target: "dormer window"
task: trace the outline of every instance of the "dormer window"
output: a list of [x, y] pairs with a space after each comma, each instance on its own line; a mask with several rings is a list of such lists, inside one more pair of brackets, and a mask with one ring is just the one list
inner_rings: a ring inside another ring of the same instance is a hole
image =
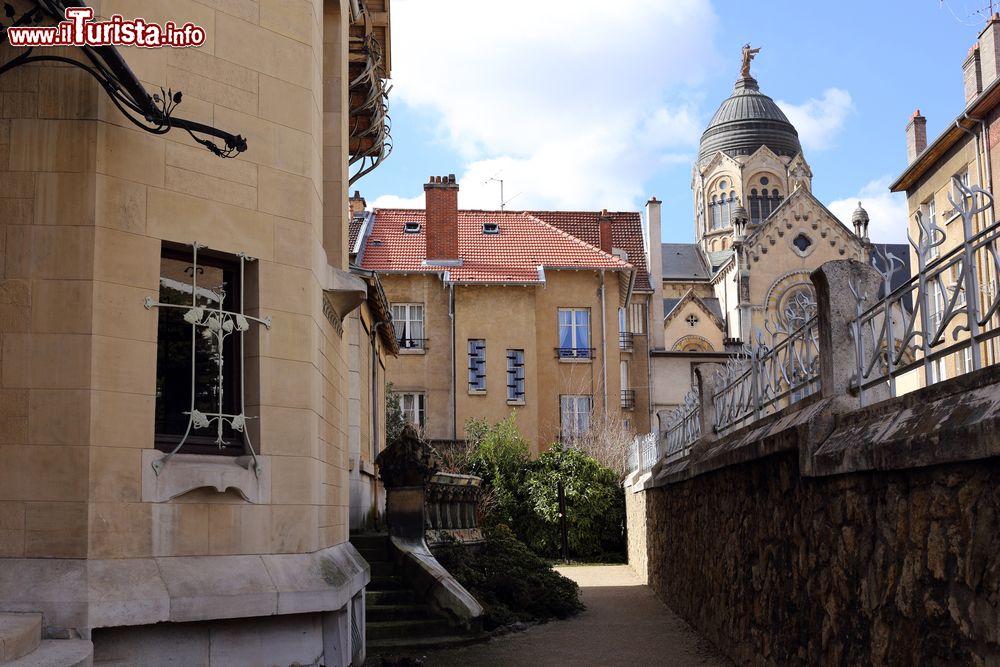
[[415, 234], [420, 232], [421, 226], [420, 222], [416, 221], [405, 221], [404, 224], [404, 233], [411, 234]]
[[499, 226], [497, 222], [483, 222], [483, 234], [499, 234]]

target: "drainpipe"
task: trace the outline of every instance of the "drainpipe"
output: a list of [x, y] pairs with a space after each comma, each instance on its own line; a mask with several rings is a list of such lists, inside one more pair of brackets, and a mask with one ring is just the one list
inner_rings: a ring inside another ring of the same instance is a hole
[[604, 418], [607, 419], [608, 415], [608, 399], [607, 376], [607, 355], [606, 332], [606, 315], [605, 292], [605, 270], [600, 270], [601, 282], [599, 290], [600, 297], [601, 313], [602, 349], [602, 382], [603, 386], [602, 399]]
[[452, 439], [457, 441], [457, 401], [456, 332], [455, 293], [454, 284], [448, 280], [448, 275], [446, 272], [445, 277], [449, 290], [449, 313], [451, 332], [451, 384], [450, 389], [452, 405]]
[[[647, 368], [647, 388], [649, 424], [649, 431], [653, 433], [654, 397], [652, 374], [652, 354], [653, 344], [652, 331], [650, 326], [653, 322], [652, 309], [652, 303], [648, 301], [646, 310], [647, 328], [647, 352], [646, 356]], [[657, 298], [657, 293], [654, 291], [653, 295], [648, 298], [653, 299]], [[660, 325], [662, 328], [662, 321]]]
[[390, 323], [384, 321], [375, 323], [370, 334], [372, 375], [371, 388], [371, 446], [372, 462], [378, 454], [378, 409], [379, 405], [378, 396], [379, 389], [378, 376], [378, 363], [377, 346], [376, 342], [379, 327], [388, 326]]

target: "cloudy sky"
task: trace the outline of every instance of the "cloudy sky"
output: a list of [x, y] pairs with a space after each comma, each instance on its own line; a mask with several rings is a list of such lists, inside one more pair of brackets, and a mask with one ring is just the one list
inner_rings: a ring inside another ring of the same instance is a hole
[[701, 132], [738, 77], [741, 46], [748, 41], [763, 48], [752, 67], [763, 91], [775, 99], [795, 125], [814, 174], [813, 192], [847, 223], [859, 198], [870, 213], [875, 240], [905, 241], [905, 202], [886, 188], [905, 166], [904, 124], [917, 106], [927, 117], [931, 139], [958, 115], [962, 102], [961, 62], [978, 34], [977, 0], [890, 0], [831, 3], [747, 3], [734, 0], [545, 0], [392, 0], [391, 116], [395, 149], [389, 160], [355, 186], [375, 206], [423, 206], [423, 184], [429, 175], [455, 173], [461, 183], [460, 207], [499, 208], [501, 178], [507, 208], [602, 209], [637, 210], [653, 194], [664, 201], [664, 241], [693, 241], [691, 170]]

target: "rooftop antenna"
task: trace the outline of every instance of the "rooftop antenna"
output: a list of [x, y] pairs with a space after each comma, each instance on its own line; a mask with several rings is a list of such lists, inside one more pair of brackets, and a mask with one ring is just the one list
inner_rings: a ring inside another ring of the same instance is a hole
[[503, 212], [505, 203], [504, 196], [504, 180], [496, 177], [502, 173], [499, 171], [491, 177], [484, 183], [488, 183], [494, 181], [499, 182], [500, 186], [500, 211]]
[[980, 28], [984, 22], [989, 20], [996, 11], [1000, 10], [1000, 0], [939, 0], [939, 6], [946, 8], [955, 20], [963, 25]]

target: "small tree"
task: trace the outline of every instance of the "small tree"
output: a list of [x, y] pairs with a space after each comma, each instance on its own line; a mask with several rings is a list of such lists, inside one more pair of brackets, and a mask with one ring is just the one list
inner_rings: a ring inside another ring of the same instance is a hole
[[583, 451], [609, 469], [613, 471], [622, 479], [628, 472], [628, 457], [629, 447], [635, 436], [633, 432], [626, 427], [621, 415], [612, 413], [600, 415], [593, 418], [588, 429], [574, 438], [572, 446]]
[[399, 398], [393, 391], [393, 386], [391, 382], [387, 382], [385, 386], [386, 416], [386, 445], [392, 445], [400, 436], [406, 423], [405, 417], [403, 413]]

